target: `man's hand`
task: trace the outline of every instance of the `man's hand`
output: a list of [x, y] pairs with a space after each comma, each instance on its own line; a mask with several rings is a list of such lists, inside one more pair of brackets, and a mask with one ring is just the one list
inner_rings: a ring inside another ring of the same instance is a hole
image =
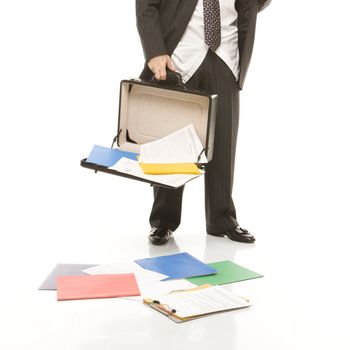
[[165, 80], [166, 78], [166, 68], [168, 68], [173, 71], [177, 71], [169, 55], [162, 55], [160, 56], [156, 56], [149, 60], [147, 64], [150, 69], [154, 74], [156, 79], [159, 80]]

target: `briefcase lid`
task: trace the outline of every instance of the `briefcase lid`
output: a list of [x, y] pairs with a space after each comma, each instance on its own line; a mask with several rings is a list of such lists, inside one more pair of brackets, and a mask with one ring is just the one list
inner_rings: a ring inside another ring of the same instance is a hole
[[121, 80], [120, 91], [118, 134], [117, 142], [120, 149], [133, 152], [139, 153], [140, 145], [160, 138], [168, 135], [188, 125], [192, 124], [201, 142], [209, 162], [212, 157], [214, 141], [217, 95], [211, 95], [203, 92], [165, 84], [137, 79]]

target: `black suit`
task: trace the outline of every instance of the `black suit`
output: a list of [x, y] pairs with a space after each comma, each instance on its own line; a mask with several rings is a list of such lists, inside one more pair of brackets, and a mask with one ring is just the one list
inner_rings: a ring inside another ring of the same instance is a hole
[[[171, 56], [180, 40], [195, 9], [198, 0], [136, 0], [136, 7], [137, 25], [145, 57], [146, 63], [153, 57], [164, 54]], [[266, 6], [272, 0], [236, 0], [236, 9], [238, 13], [239, 48], [240, 60], [240, 72], [239, 83], [240, 89], [242, 89], [251, 57], [254, 42], [256, 19], [258, 11]], [[145, 68], [141, 74], [141, 78], [146, 79], [150, 79], [153, 74], [148, 68], [147, 64], [145, 64]]]
[[[218, 101], [217, 119], [213, 159], [206, 167], [205, 182], [205, 200], [207, 232], [217, 234], [232, 228], [236, 219], [236, 211], [231, 197], [233, 180], [235, 154], [239, 115], [239, 90], [242, 89], [251, 57], [253, 47], [257, 14], [259, 10], [267, 6], [271, 0], [236, 0], [235, 4], [238, 15], [238, 36], [240, 76], [237, 82], [229, 67], [215, 54], [210, 49], [202, 64], [186, 84], [190, 88], [206, 91], [219, 96]], [[140, 77], [149, 80], [153, 75], [147, 65], [148, 61], [155, 56], [172, 54], [180, 40], [190, 20], [198, 1], [203, 0], [136, 0], [137, 25], [144, 53], [146, 63]], [[151, 226], [160, 226], [175, 230], [180, 223], [183, 187], [176, 190], [169, 190], [159, 187], [154, 187], [155, 198], [150, 218]]]

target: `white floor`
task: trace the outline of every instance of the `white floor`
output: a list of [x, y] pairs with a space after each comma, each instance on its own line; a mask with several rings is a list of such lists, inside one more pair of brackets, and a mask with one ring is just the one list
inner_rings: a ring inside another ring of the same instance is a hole
[[[311, 208], [305, 213], [298, 211], [298, 221], [278, 203], [277, 195], [264, 206], [260, 195], [251, 195], [251, 203], [242, 203], [242, 207], [251, 209], [244, 221], [257, 236], [256, 245], [247, 245], [205, 235], [203, 215], [202, 179], [187, 186], [184, 201], [184, 219], [181, 227], [167, 245], [158, 248], [147, 243], [147, 217], [151, 190], [147, 185], [77, 168], [77, 177], [71, 177], [71, 182], [47, 191], [38, 188], [28, 189], [26, 199], [20, 203], [11, 203], [19, 209], [13, 213], [13, 217], [5, 217], [5, 222], [11, 223], [4, 232], [1, 259], [2, 280], [0, 307], [1, 347], [5, 349], [48, 349], [83, 350], [136, 349], [142, 347], [148, 349], [179, 348], [210, 349], [214, 348], [243, 350], [256, 349], [349, 349], [348, 324], [349, 300], [348, 274], [347, 233], [338, 225], [327, 220], [313, 220], [316, 208]], [[264, 278], [228, 285], [227, 289], [250, 298], [254, 305], [249, 309], [221, 314], [182, 324], [178, 324], [135, 301], [119, 299], [57, 302], [55, 292], [38, 291], [37, 288], [56, 263], [109, 263], [119, 260], [128, 260], [171, 253], [186, 251], [207, 262], [229, 259], [264, 274]], [[37, 196], [35, 208], [30, 206], [32, 196]], [[50, 198], [58, 198], [57, 204]]]

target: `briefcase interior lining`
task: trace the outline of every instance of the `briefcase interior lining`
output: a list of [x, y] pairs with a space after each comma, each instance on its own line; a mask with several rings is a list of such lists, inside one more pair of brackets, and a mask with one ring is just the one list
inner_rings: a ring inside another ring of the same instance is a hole
[[210, 105], [210, 100], [207, 96], [199, 94], [187, 93], [185, 91], [155, 87], [150, 85], [140, 84], [135, 84], [129, 81], [124, 81], [121, 83], [120, 96], [119, 129], [118, 145], [120, 149], [133, 152], [139, 152], [141, 144], [156, 140], [180, 129], [192, 123], [204, 149], [208, 148], [208, 117]]

